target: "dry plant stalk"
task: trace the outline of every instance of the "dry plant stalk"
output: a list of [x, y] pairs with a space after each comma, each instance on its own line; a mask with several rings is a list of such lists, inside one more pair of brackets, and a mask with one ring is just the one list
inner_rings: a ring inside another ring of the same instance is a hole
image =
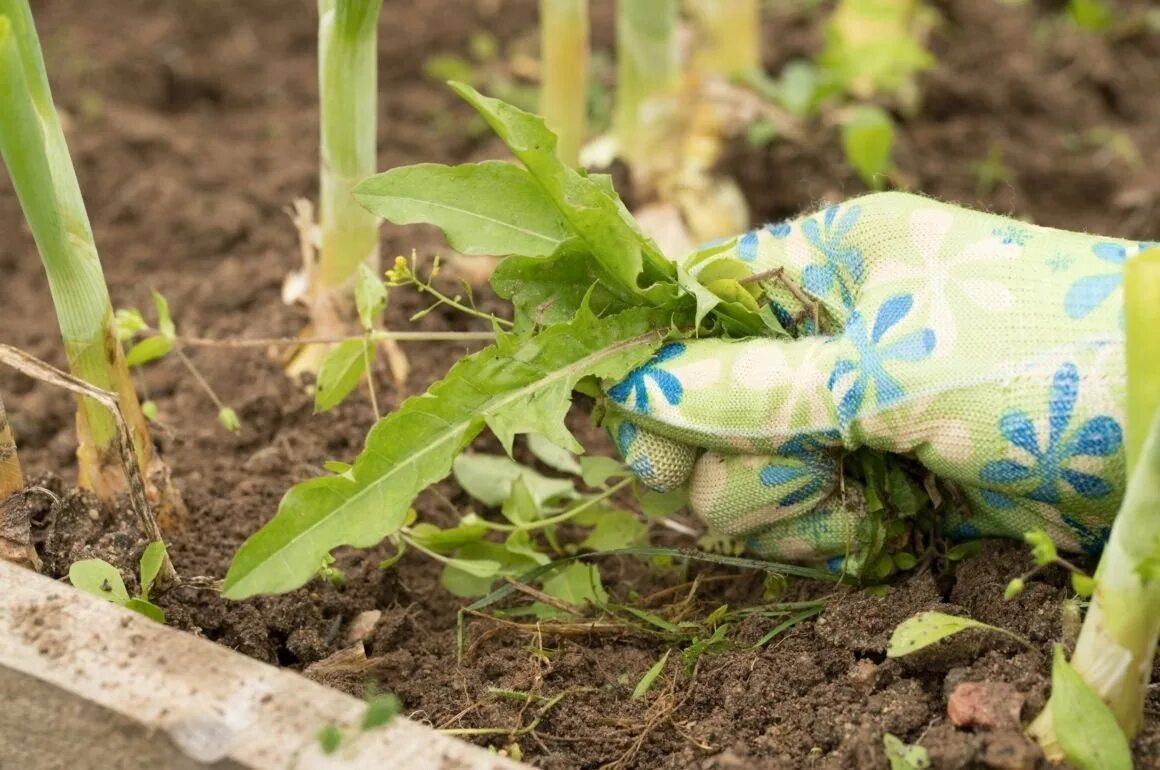
[[8, 421], [2, 400], [0, 400], [0, 559], [37, 571], [40, 564], [31, 540], [29, 508], [24, 504], [24, 496], [20, 494], [24, 485], [24, 480], [11, 427]]
[[[32, 378], [69, 391], [80, 397], [89, 398], [101, 405], [110, 413], [116, 428], [115, 443], [121, 466], [128, 482], [127, 501], [141, 528], [149, 541], [164, 541], [147, 495], [145, 482], [138, 466], [131, 430], [120, 407], [117, 394], [100, 389], [80, 379], [62, 371], [12, 346], [0, 344], [0, 362]], [[167, 552], [155, 584], [160, 591], [176, 583], [177, 576]]]

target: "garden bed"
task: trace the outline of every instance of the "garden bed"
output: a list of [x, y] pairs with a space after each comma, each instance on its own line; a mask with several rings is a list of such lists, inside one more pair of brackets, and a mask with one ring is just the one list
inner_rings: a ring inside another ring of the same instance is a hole
[[[820, 618], [801, 622], [765, 649], [707, 655], [686, 672], [675, 654], [647, 697], [631, 700], [633, 686], [665, 650], [657, 642], [627, 635], [497, 632], [489, 620], [468, 623], [468, 656], [456, 661], [456, 600], [441, 588], [436, 564], [411, 554], [387, 573], [376, 566], [390, 549], [338, 554], [346, 586], [315, 583], [285, 596], [229, 604], [207, 590], [181, 589], [161, 598], [172, 624], [264, 661], [302, 671], [340, 650], [350, 620], [367, 609], [383, 612], [366, 641], [369, 676], [402, 698], [407, 715], [442, 729], [489, 731], [475, 739], [503, 750], [517, 742], [525, 759], [544, 767], [789, 767], [884, 768], [883, 732], [926, 745], [937, 767], [1035, 767], [1037, 751], [1016, 728], [955, 729], [946, 716], [947, 695], [959, 681], [1008, 681], [1022, 694], [1024, 720], [1041, 707], [1049, 680], [1050, 644], [1062, 638], [1063, 575], [1047, 572], [1009, 604], [1001, 598], [1007, 581], [1030, 567], [1023, 546], [993, 542], [954, 574], [903, 577], [884, 598], [840, 588]], [[182, 332], [211, 338], [292, 336], [302, 327], [303, 313], [280, 302], [281, 279], [298, 261], [296, 233], [283, 208], [317, 186], [314, 10], [306, 3], [296, 14], [274, 1], [154, 3], [119, 1], [79, 21], [70, 2], [35, 4], [57, 100], [68, 115], [70, 141], [116, 305], [147, 305], [150, 286], [166, 294]], [[1136, 238], [1158, 237], [1160, 178], [1147, 163], [1160, 152], [1160, 36], [1137, 31], [1106, 39], [1049, 23], [1057, 11], [1047, 3], [1015, 7], [986, 0], [937, 2], [946, 22], [932, 39], [938, 67], [923, 78], [923, 110], [902, 122], [896, 163], [913, 190], [1049, 225]], [[190, 354], [244, 424], [236, 438], [218, 428], [211, 403], [175, 360], [148, 368], [140, 384], [158, 405], [164, 427], [155, 433], [190, 511], [167, 541], [180, 574], [221, 577], [241, 541], [269, 518], [289, 485], [318, 474], [325, 460], [353, 458], [373, 417], [365, 401], [356, 398], [327, 415], [311, 416], [311, 399], [265, 351], [199, 349]], [[534, 2], [442, 1], [439, 12], [387, 0], [381, 24], [381, 169], [422, 160], [449, 162], [506, 155], [494, 139], [466, 135], [471, 110], [421, 70], [428, 56], [467, 50], [472, 33], [487, 29], [504, 45], [534, 47]], [[72, 561], [94, 555], [131, 566], [141, 546], [127, 517], [103, 511], [68, 489], [75, 445], [70, 397], [0, 370], [0, 381], [25, 465], [65, 499], [56, 509], [42, 503], [35, 522], [47, 573], [62, 576]], [[773, 221], [865, 190], [843, 163], [835, 128], [757, 151], [739, 141], [728, 160], [759, 221]], [[6, 181], [0, 183], [0, 293], [9, 311], [0, 340], [63, 363], [43, 274]], [[763, 575], [701, 568], [657, 572], [624, 557], [600, 563], [613, 596], [661, 594], [658, 604], [685, 598], [700, 574], [691, 612], [760, 601]], [[913, 661], [885, 660], [885, 642], [893, 626], [921, 609], [954, 609], [1027, 636], [1032, 648], [974, 633]], [[765, 39], [768, 68], [816, 51], [821, 35], [816, 14], [786, 2], [767, 15]], [[468, 349], [460, 343], [412, 348], [410, 392], [419, 392]], [[385, 226], [384, 255], [416, 251], [424, 259], [444, 248], [434, 230]], [[1160, 766], [1160, 698], [1153, 692], [1135, 751], [1139, 767]], [[565, 696], [534, 725], [524, 704], [493, 695], [491, 688]], [[400, 330], [422, 301], [396, 290], [387, 317]], [[469, 319], [436, 311], [415, 325], [428, 330], [469, 329]], [[594, 1], [596, 47], [609, 48], [611, 3]], [[416, 503], [426, 520], [450, 525], [453, 515], [431, 495]], [[315, 670], [312, 675], [361, 695], [363, 676]], [[829, 585], [794, 584], [791, 599], [833, 594]], [[776, 623], [751, 619], [738, 632], [752, 642]], [[611, 451], [597, 430], [581, 431], [590, 452]], [[986, 181], [977, 170], [995, 152], [1002, 161]], [[451, 483], [439, 488], [457, 506], [470, 502]], [[689, 546], [669, 531], [655, 541]], [[401, 400], [384, 385], [385, 409]]]

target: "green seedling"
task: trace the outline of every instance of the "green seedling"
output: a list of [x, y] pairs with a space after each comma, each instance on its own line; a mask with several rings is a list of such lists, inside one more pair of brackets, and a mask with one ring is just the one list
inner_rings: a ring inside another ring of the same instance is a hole
[[[61, 124], [54, 105], [41, 50], [28, 0], [0, 0], [0, 104], [0, 151], [45, 267], [70, 370], [75, 376], [103, 390], [114, 392], [130, 431], [141, 476], [148, 479], [154, 460], [147, 426], [114, 327], [112, 306], [87, 214]], [[79, 482], [111, 505], [128, 487], [116, 446], [118, 427], [109, 410], [91, 398], [80, 398], [77, 416]], [[157, 494], [174, 497], [163, 502], [172, 507], [180, 506], [174, 491], [164, 490]]]
[[1104, 0], [1069, 0], [1067, 8], [1067, 16], [1070, 21], [1077, 26], [1093, 32], [1104, 32], [1111, 27], [1115, 19], [1115, 13], [1112, 7]]
[[[175, 356], [215, 406], [219, 424], [227, 431], [237, 433], [241, 428], [241, 422], [235, 411], [223, 403], [211, 385], [184, 350], [173, 319], [168, 301], [159, 291], [151, 292], [157, 319], [156, 326], [151, 326], [138, 308], [123, 308], [116, 311], [114, 321], [117, 339], [123, 344], [133, 343], [126, 355], [126, 363], [131, 367], [140, 367], [171, 355]], [[150, 400], [142, 403], [142, 412], [148, 421], [155, 422], [158, 418], [157, 405]]]
[[907, 744], [891, 733], [886, 733], [883, 737], [884, 750], [891, 770], [927, 770], [931, 765], [929, 754], [923, 746]]
[[1004, 161], [1002, 147], [996, 144], [991, 146], [986, 157], [979, 161], [968, 164], [967, 169], [974, 177], [976, 181], [976, 193], [980, 196], [990, 195], [999, 185], [1011, 183], [1012, 179], [1011, 173]]
[[644, 697], [651, 689], [656, 680], [663, 671], [671, 652], [671, 649], [666, 651], [662, 657], [652, 666], [646, 672], [637, 683], [632, 693], [631, 699], [636, 700]]
[[150, 592], [166, 558], [166, 551], [163, 541], [154, 541], [146, 547], [141, 557], [139, 566], [140, 594], [130, 597], [119, 571], [112, 565], [102, 559], [88, 559], [73, 563], [69, 570], [69, 578], [74, 587], [110, 602], [134, 611], [159, 623], [165, 624], [165, 613], [161, 608], [149, 601]]
[[1058, 565], [1068, 571], [1073, 589], [1077, 595], [1084, 599], [1090, 598], [1094, 589], [1094, 580], [1082, 570], [1067, 560], [1059, 556], [1057, 547], [1048, 534], [1041, 530], [1033, 530], [1024, 534], [1024, 539], [1031, 547], [1031, 553], [1035, 566], [1032, 570], [1010, 581], [1004, 593], [1004, 598], [1009, 601], [1019, 595], [1025, 587], [1026, 581], [1046, 567], [1052, 565]]
[[1148, 250], [1127, 261], [1124, 272], [1127, 385], [1126, 453], [1129, 478], [1126, 494], [1094, 576], [1094, 591], [1070, 662], [1053, 670], [1053, 694], [1029, 730], [1050, 758], [1064, 758], [1081, 767], [1129, 767], [1098, 762], [1111, 760], [1105, 748], [1095, 754], [1068, 743], [1072, 740], [1111, 741], [1111, 735], [1090, 736], [1096, 722], [1085, 723], [1082, 710], [1072, 701], [1078, 689], [1068, 676], [1071, 671], [1094, 693], [1094, 699], [1080, 694], [1081, 699], [1101, 701], [1108, 706], [1125, 739], [1133, 738], [1141, 728], [1146, 692], [1160, 632], [1160, 520], [1156, 515], [1160, 500], [1160, 344], [1155, 331], [1160, 320], [1160, 249]]
[[350, 745], [366, 732], [389, 725], [402, 711], [402, 704], [398, 697], [391, 693], [381, 693], [371, 686], [366, 695], [366, 708], [358, 725], [345, 731], [335, 723], [325, 724], [315, 736], [323, 753], [329, 755], [336, 753], [341, 747]]
[[918, 95], [916, 75], [933, 64], [933, 59], [921, 41], [932, 22], [932, 12], [919, 0], [840, 0], [826, 26], [826, 44], [818, 62], [852, 96], [859, 99], [869, 99], [879, 95], [893, 96], [905, 107], [912, 109], [917, 105]]

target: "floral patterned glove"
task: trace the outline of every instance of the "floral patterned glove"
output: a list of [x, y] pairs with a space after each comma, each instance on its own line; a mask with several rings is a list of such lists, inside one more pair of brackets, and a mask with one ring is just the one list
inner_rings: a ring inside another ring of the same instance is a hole
[[643, 482], [659, 491], [687, 485], [691, 509], [717, 531], [745, 539], [752, 551], [767, 558], [809, 560], [859, 552], [858, 528], [867, 506], [856, 482], [839, 483], [841, 453], [861, 448], [913, 456], [930, 471], [957, 486], [968, 504], [947, 515], [946, 530], [960, 539], [993, 534], [1016, 537], [1033, 528], [1044, 528], [1063, 549], [1099, 551], [1119, 505], [1125, 484], [1122, 430], [1125, 381], [1123, 356], [1121, 283], [1123, 264], [1147, 244], [1038, 227], [908, 194], [879, 192], [804, 217], [745, 234], [734, 249], [690, 267], [694, 275], [721, 257], [747, 262], [795, 339], [689, 340], [667, 344], [652, 360], [609, 389], [609, 427], [623, 456]]

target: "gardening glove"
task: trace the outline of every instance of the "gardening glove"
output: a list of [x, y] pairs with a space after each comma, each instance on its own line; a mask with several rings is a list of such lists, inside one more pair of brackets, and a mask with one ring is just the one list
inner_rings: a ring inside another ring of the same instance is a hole
[[1125, 486], [1122, 425], [1125, 394], [1121, 281], [1124, 263], [1148, 244], [1042, 228], [908, 194], [880, 192], [745, 234], [733, 247], [689, 268], [696, 275], [723, 258], [748, 264], [792, 338], [696, 339], [667, 343], [651, 361], [608, 390], [608, 427], [626, 461], [645, 484], [660, 491], [686, 486], [691, 509], [715, 531], [745, 540], [751, 551], [766, 558], [803, 561], [857, 554], [868, 503], [860, 485], [841, 478], [841, 456], [858, 448], [907, 455], [958, 489], [965, 505], [940, 507], [945, 531], [959, 539], [998, 535], [1015, 537], [1041, 527], [1065, 550], [1100, 551]]

